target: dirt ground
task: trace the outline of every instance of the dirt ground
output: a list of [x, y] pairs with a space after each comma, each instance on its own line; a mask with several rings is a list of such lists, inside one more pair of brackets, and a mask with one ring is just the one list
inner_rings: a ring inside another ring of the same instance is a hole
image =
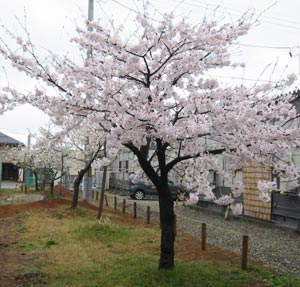
[[[0, 253], [1, 251], [0, 262], [1, 269], [0, 276], [0, 287], [29, 286], [34, 282], [40, 282], [39, 287], [43, 285], [43, 279], [39, 274], [27, 273], [25, 277], [16, 275], [19, 268], [30, 267], [34, 259], [30, 257], [17, 248], [17, 244], [20, 239], [20, 234], [18, 231], [18, 217], [13, 217], [14, 215], [23, 213], [30, 210], [42, 208], [56, 208], [62, 205], [71, 205], [70, 199], [59, 198], [50, 200], [38, 201], [31, 203], [12, 205], [0, 206]], [[237, 255], [213, 246], [207, 245], [207, 251], [201, 251], [201, 243], [196, 239], [188, 235], [182, 234], [177, 234], [177, 238], [175, 243], [176, 257], [186, 261], [195, 260], [217, 263], [226, 263], [229, 269], [232, 266], [238, 266], [240, 263], [240, 259]], [[112, 213], [118, 216], [124, 224], [134, 226], [143, 226], [146, 224], [144, 220], [134, 219], [128, 214], [124, 214], [121, 212], [105, 206], [104, 213]], [[97, 207], [83, 202], [79, 202], [79, 206], [97, 211]], [[257, 284], [256, 286], [265, 286]]]

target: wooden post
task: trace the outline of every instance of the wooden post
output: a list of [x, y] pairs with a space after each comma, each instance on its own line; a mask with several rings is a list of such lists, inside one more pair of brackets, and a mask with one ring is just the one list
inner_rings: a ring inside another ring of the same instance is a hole
[[25, 187], [25, 193], [26, 195], [28, 191], [27, 187], [28, 188], [26, 184]]
[[206, 249], [206, 224], [204, 223], [202, 223], [201, 228], [201, 247], [202, 251], [205, 251]]
[[126, 199], [123, 199], [123, 213], [125, 213], [126, 203]]
[[94, 190], [92, 190], [92, 199], [94, 199]]
[[105, 199], [106, 206], [109, 206], [107, 197], [108, 196], [104, 195], [104, 199]]
[[243, 235], [242, 250], [242, 255], [241, 266], [242, 270], [246, 270], [247, 269], [248, 253], [248, 246], [249, 236], [245, 235]]
[[98, 201], [99, 197], [99, 191], [96, 191], [96, 201]]
[[151, 223], [150, 222], [150, 206], [147, 206], [147, 224]]
[[137, 206], [136, 202], [134, 202], [133, 209], [133, 218], [136, 219], [137, 217]]
[[117, 207], [117, 197], [115, 195], [114, 200], [114, 208], [116, 211]]

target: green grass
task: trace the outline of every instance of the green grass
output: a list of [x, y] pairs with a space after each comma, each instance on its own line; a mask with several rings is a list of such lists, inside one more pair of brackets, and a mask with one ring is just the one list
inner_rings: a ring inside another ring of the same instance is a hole
[[293, 278], [289, 276], [285, 275], [278, 275], [271, 273], [265, 268], [261, 266], [249, 266], [248, 269], [249, 272], [252, 272], [263, 278], [264, 281], [267, 287], [300, 287], [300, 278]]
[[[192, 261], [184, 262], [180, 260], [176, 260], [174, 271], [157, 271], [158, 263], [160, 232], [159, 228], [147, 225], [137, 227], [121, 224], [115, 215], [105, 214], [102, 223], [98, 224], [95, 219], [96, 212], [80, 208], [75, 210], [65, 207], [60, 209], [33, 211], [27, 214], [22, 223], [22, 239], [18, 246], [35, 259], [33, 272], [38, 272], [43, 280], [47, 282], [44, 286], [61, 287], [65, 286], [92, 287], [100, 286], [111, 287], [200, 287], [255, 287], [259, 286], [280, 287], [300, 287], [300, 280], [272, 274], [262, 267], [249, 267], [248, 271], [241, 271], [238, 266], [230, 268], [226, 265]], [[21, 272], [26, 273], [26, 268]], [[40, 286], [33, 283], [32, 286]]]

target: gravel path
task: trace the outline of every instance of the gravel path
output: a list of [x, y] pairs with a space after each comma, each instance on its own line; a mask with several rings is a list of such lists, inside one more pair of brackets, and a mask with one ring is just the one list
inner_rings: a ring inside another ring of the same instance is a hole
[[[185, 206], [181, 203], [174, 207], [177, 218], [177, 228], [182, 232], [190, 234], [200, 239], [200, 231], [201, 223], [206, 223], [207, 227], [207, 242], [211, 244], [234, 252], [240, 254], [242, 239], [243, 235], [249, 235], [249, 258], [256, 261], [261, 261], [267, 266], [274, 268], [280, 273], [288, 273], [296, 277], [300, 277], [300, 236], [295, 231], [275, 226], [270, 223], [257, 222], [241, 219], [235, 219], [225, 220], [223, 216], [204, 209]], [[159, 222], [158, 200], [143, 200], [137, 201], [137, 213], [138, 217], [146, 217], [146, 207], [150, 205], [151, 211], [151, 222]], [[108, 202], [110, 206], [114, 206], [114, 197], [117, 196], [117, 209], [122, 210], [123, 199], [126, 199], [126, 213], [133, 213], [133, 205], [134, 201], [128, 197], [110, 193], [107, 193]]]

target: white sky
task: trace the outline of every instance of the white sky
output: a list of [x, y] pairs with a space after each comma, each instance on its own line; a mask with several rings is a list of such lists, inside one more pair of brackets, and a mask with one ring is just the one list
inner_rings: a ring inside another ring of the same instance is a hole
[[[265, 11], [260, 18], [260, 24], [252, 29], [249, 34], [238, 41], [242, 44], [233, 48], [233, 61], [245, 62], [246, 66], [245, 70], [240, 69], [230, 74], [225, 74], [220, 71], [213, 71], [210, 75], [215, 76], [226, 85], [243, 83], [249, 85], [254, 84], [264, 69], [270, 65], [260, 80], [270, 80], [275, 81], [290, 73], [299, 74], [300, 52], [300, 21], [299, 17], [300, 1], [296, 0], [278, 0], [276, 3], [272, 0], [225, 0], [221, 1], [215, 0], [149, 0], [157, 9], [157, 13], [169, 12], [176, 8], [175, 12], [176, 17], [188, 16], [193, 23], [200, 21], [205, 15], [210, 17], [216, 7], [220, 6], [217, 11], [217, 17], [224, 16], [227, 22], [235, 19], [248, 9], [256, 9], [256, 16]], [[20, 27], [17, 22], [16, 16], [22, 21], [24, 20], [24, 11], [26, 11], [27, 26], [33, 41], [42, 52], [49, 49], [62, 54], [72, 51], [72, 45], [67, 42], [70, 36], [74, 34], [75, 23], [82, 24], [87, 15], [88, 7], [88, 0], [0, 0], [0, 23], [16, 32], [20, 31]], [[26, 143], [28, 132], [38, 132], [38, 127], [47, 125], [48, 119], [42, 112], [27, 106], [19, 107], [13, 111], [0, 115], [0, 131]], [[95, 0], [95, 19], [101, 17], [105, 20], [114, 17], [116, 22], [129, 24], [142, 0]], [[31, 85], [30, 80], [12, 70], [4, 59], [0, 57], [0, 85], [6, 85], [8, 81], [18, 87], [28, 89]], [[296, 86], [300, 87], [300, 80], [297, 80]], [[277, 63], [275, 72], [272, 73], [275, 63]], [[5, 67], [7, 74], [1, 68]], [[294, 57], [289, 56], [290, 51]]]

